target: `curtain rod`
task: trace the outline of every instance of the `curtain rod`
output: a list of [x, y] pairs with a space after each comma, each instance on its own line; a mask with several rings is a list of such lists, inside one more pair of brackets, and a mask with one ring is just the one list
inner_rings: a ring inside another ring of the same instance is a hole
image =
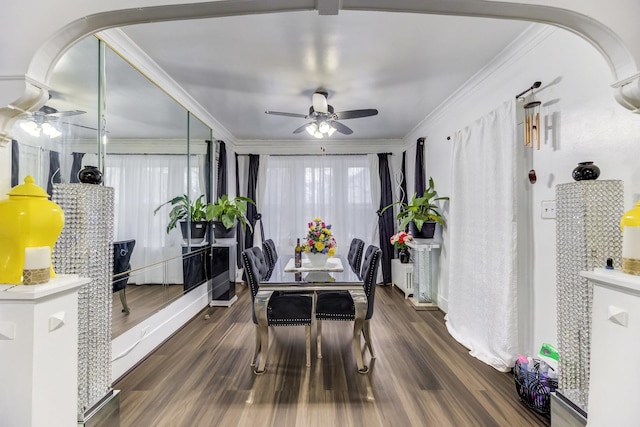
[[[269, 154], [269, 156], [279, 156], [277, 157], [284, 156], [346, 156], [357, 155], [380, 154], [384, 154], [393, 155], [393, 153], [389, 152], [385, 153], [331, 153], [327, 154], [323, 153], [319, 154]], [[236, 154], [239, 156], [248, 156], [251, 154]]]
[[539, 81], [535, 81], [531, 87], [527, 89], [515, 96], [516, 100], [517, 99], [521, 97], [528, 92], [541, 86], [541, 82]]

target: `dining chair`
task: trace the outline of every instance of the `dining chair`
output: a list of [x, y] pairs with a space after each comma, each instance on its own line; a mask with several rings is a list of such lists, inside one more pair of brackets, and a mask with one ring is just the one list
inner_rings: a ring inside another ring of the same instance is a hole
[[274, 268], [276, 263], [278, 259], [278, 255], [274, 241], [272, 239], [268, 239], [263, 242], [263, 252], [265, 260], [268, 266], [268, 270], [262, 280], [269, 280]]
[[[310, 347], [313, 300], [311, 296], [297, 293], [275, 293], [271, 291], [262, 292], [260, 302], [266, 304], [266, 326], [261, 326], [256, 313], [255, 305], [256, 297], [260, 289], [260, 279], [269, 270], [262, 251], [259, 247], [252, 247], [242, 252], [242, 259], [251, 293], [252, 320], [256, 326], [256, 337], [254, 354], [251, 364], [256, 374], [261, 374], [265, 372], [266, 357], [268, 353], [269, 337], [268, 331], [270, 326], [305, 326], [306, 362], [307, 367], [311, 366]], [[255, 368], [258, 355], [264, 349], [259, 365]], [[266, 298], [263, 302], [262, 296]]]
[[133, 239], [130, 240], [113, 242], [113, 269], [112, 292], [114, 293], [118, 292], [123, 307], [122, 312], [129, 314], [130, 312], [126, 298], [126, 287], [129, 279], [131, 267], [130, 260], [136, 241]]
[[360, 271], [362, 256], [364, 248], [364, 241], [357, 238], [353, 238], [351, 242], [347, 258], [349, 264], [354, 273], [360, 278]]
[[[355, 305], [351, 293], [347, 292], [318, 292], [316, 299], [317, 343], [317, 357], [322, 358], [321, 346], [322, 336], [322, 321], [327, 320], [350, 321], [355, 320]], [[362, 331], [364, 336], [365, 342], [372, 358], [376, 357], [371, 343], [370, 320], [373, 315], [374, 307], [377, 274], [380, 262], [381, 250], [373, 245], [369, 245], [365, 253], [360, 276], [363, 281], [363, 286], [367, 299], [367, 310]]]

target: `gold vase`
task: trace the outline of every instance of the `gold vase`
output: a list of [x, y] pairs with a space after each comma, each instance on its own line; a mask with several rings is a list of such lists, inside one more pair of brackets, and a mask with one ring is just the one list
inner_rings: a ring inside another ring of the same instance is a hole
[[[8, 194], [10, 198], [0, 201], [0, 283], [9, 284], [21, 284], [25, 259], [25, 248], [49, 246], [51, 252], [62, 230], [64, 223], [64, 214], [60, 206], [48, 199], [49, 197], [45, 190], [35, 184], [32, 176], [27, 176], [24, 180], [24, 184], [15, 186]], [[55, 273], [49, 259], [50, 277], [54, 277]]]

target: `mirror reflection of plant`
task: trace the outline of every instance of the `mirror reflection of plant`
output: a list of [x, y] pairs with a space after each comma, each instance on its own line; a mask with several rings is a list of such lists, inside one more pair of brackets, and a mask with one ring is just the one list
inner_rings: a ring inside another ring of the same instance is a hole
[[417, 197], [417, 193], [414, 193], [408, 204], [402, 203], [401, 201], [395, 202], [383, 208], [381, 212], [382, 213], [396, 204], [400, 205], [399, 211], [396, 217], [400, 221], [399, 228], [401, 230], [405, 229], [409, 223], [413, 221], [418, 231], [422, 231], [422, 227], [425, 222], [436, 222], [442, 226], [446, 223], [440, 211], [440, 206], [434, 202], [445, 200], [449, 200], [449, 197], [439, 197], [434, 187], [434, 181], [431, 176], [429, 179], [429, 186], [421, 197]]
[[237, 196], [231, 199], [226, 195], [222, 195], [216, 202], [207, 204], [206, 209], [206, 219], [210, 221], [214, 220], [222, 222], [225, 228], [230, 229], [236, 226], [239, 221], [244, 230], [248, 227], [252, 232], [253, 230], [252, 226], [246, 216], [247, 210], [247, 203], [252, 203], [255, 207], [255, 203], [251, 198], [239, 196]]
[[167, 235], [174, 228], [176, 228], [178, 221], [185, 221], [190, 220], [191, 222], [206, 221], [206, 209], [207, 204], [203, 202], [204, 195], [200, 195], [197, 199], [190, 203], [189, 197], [185, 194], [185, 195], [175, 197], [159, 206], [154, 211], [154, 215], [164, 206], [169, 204], [173, 207], [169, 213], [170, 220], [166, 228]]

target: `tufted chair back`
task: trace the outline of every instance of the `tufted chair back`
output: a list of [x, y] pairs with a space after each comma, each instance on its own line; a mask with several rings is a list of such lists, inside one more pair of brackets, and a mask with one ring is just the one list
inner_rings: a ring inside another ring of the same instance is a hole
[[130, 260], [136, 241], [132, 239], [131, 240], [121, 241], [117, 241], [113, 243], [113, 274], [114, 276], [119, 274], [121, 275], [113, 279], [112, 286], [112, 291], [115, 293], [125, 288], [129, 278], [129, 273], [125, 274], [121, 274], [127, 271], [131, 270]]
[[360, 277], [360, 269], [363, 252], [364, 246], [364, 241], [355, 237], [351, 242], [349, 251], [347, 257], [348, 262], [352, 269], [354, 273]]
[[258, 293], [260, 284], [261, 277], [265, 275], [268, 270], [262, 251], [259, 247], [251, 247], [242, 252], [242, 257], [244, 270], [246, 277], [246, 279], [251, 291], [252, 306], [252, 318], [254, 323], [257, 324], [257, 319], [253, 307], [253, 302], [256, 294]]
[[275, 243], [272, 239], [268, 239], [263, 242], [263, 252], [266, 263], [267, 262], [269, 269], [273, 268], [278, 259], [278, 255], [276, 249]]
[[375, 297], [376, 283], [381, 254], [381, 250], [377, 247], [373, 245], [369, 245], [365, 253], [362, 265], [361, 276], [363, 280], [363, 285], [368, 301], [368, 310], [365, 319], [370, 319], [373, 314]]

